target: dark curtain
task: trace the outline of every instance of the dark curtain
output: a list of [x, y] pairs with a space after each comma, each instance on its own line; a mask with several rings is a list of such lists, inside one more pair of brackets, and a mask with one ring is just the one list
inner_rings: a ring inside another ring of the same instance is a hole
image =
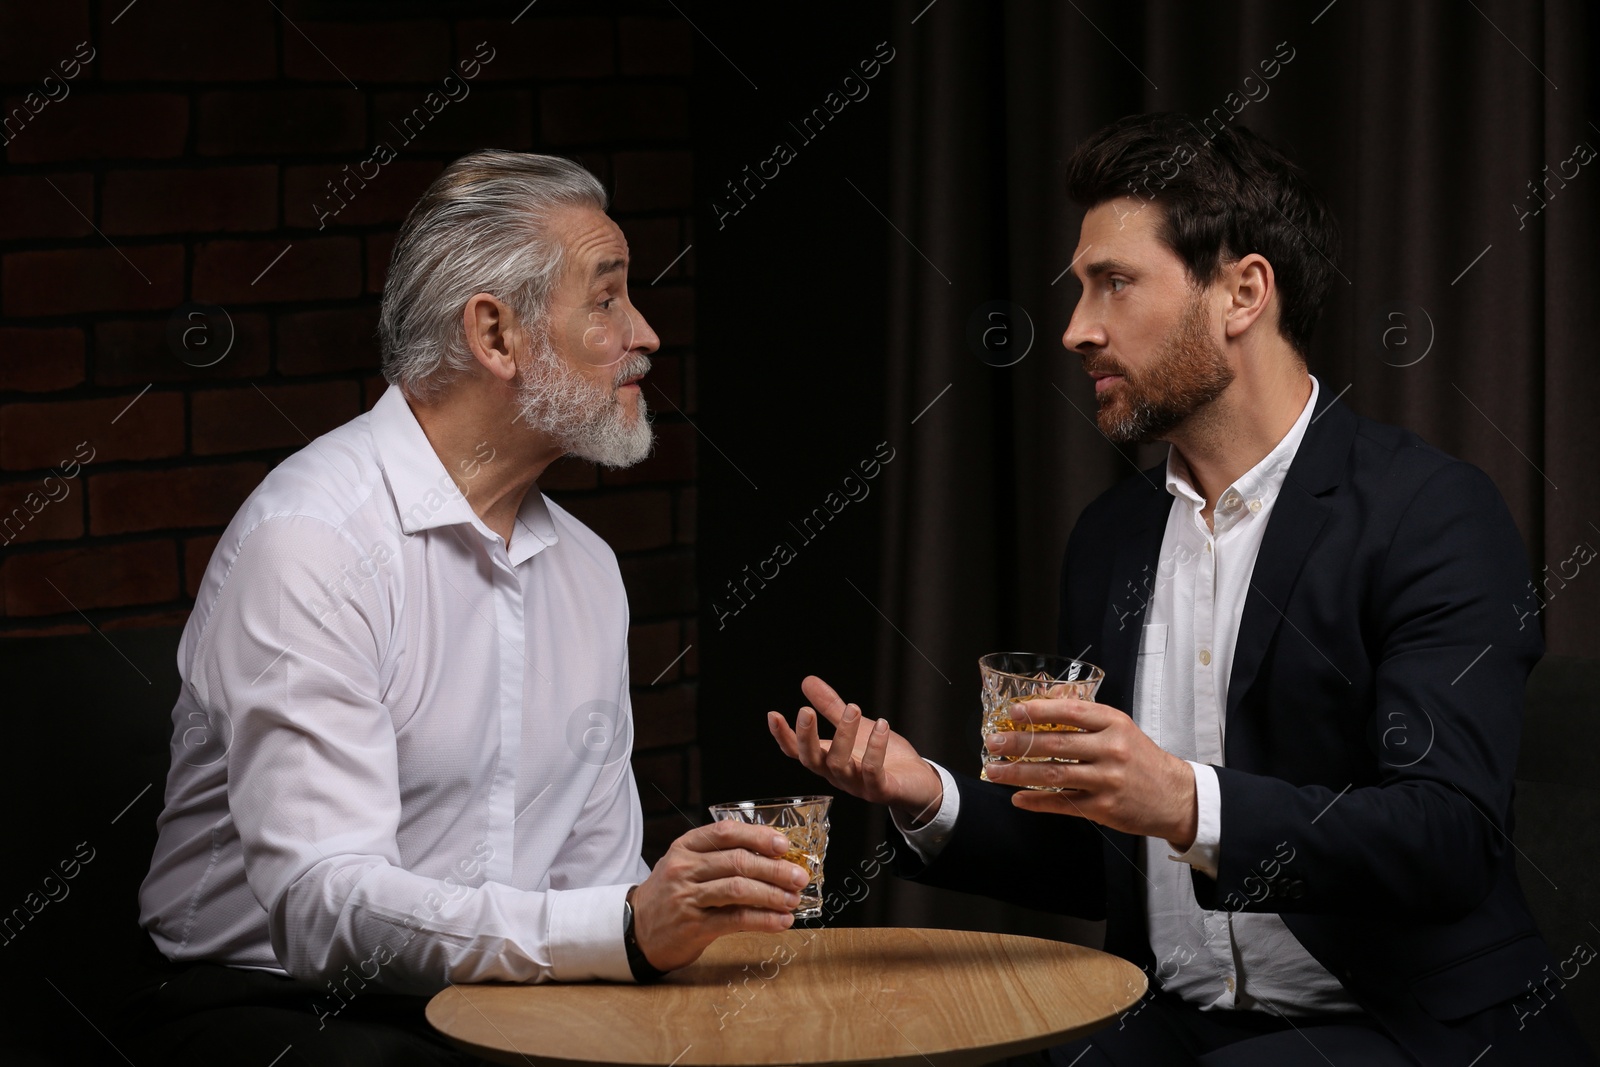
[[[1519, 611], [1536, 610], [1552, 652], [1600, 655], [1600, 563], [1574, 563], [1575, 547], [1600, 544], [1595, 458], [1600, 449], [1600, 375], [1595, 366], [1600, 126], [1589, 65], [1595, 54], [1593, 17], [1580, 3], [1436, 2], [1049, 3], [908, 0], [893, 19], [897, 77], [891, 136], [891, 288], [887, 424], [906, 428], [904, 458], [889, 469], [881, 588], [876, 705], [926, 753], [968, 773], [977, 766], [977, 655], [1001, 649], [1053, 650], [1059, 564], [1069, 530], [1084, 505], [1121, 477], [1164, 456], [1166, 445], [1118, 450], [1093, 425], [1094, 398], [1077, 356], [1059, 346], [1078, 288], [1067, 274], [1082, 213], [1064, 198], [1064, 161], [1075, 142], [1120, 114], [1167, 109], [1243, 124], [1273, 141], [1308, 170], [1341, 219], [1344, 248], [1309, 366], [1322, 385], [1364, 416], [1402, 425], [1492, 475], [1524, 534], [1534, 574], [1553, 576]], [[1093, 937], [1085, 927], [1058, 925], [893, 882], [881, 917], [899, 924], [984, 926]]]

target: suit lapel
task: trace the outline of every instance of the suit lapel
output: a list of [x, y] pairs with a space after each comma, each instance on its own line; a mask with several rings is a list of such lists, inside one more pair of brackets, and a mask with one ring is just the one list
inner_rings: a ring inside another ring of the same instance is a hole
[[1229, 740], [1238, 735], [1231, 727], [1240, 702], [1255, 681], [1267, 649], [1288, 608], [1289, 598], [1315, 539], [1332, 512], [1332, 504], [1322, 497], [1342, 481], [1357, 422], [1350, 410], [1333, 398], [1321, 404], [1300, 444], [1272, 513], [1255, 563], [1236, 641], [1226, 712]]
[[[1139, 640], [1151, 600], [1167, 518], [1174, 499], [1163, 487], [1140, 499], [1131, 527], [1119, 539], [1110, 574], [1110, 593], [1101, 629], [1101, 666], [1107, 675], [1096, 701], [1131, 712], [1134, 676]], [[1166, 473], [1164, 464], [1145, 473], [1160, 487]]]

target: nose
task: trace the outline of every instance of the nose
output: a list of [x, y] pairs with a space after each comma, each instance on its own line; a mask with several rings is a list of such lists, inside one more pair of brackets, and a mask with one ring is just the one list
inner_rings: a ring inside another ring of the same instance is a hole
[[636, 307], [630, 304], [629, 309], [632, 342], [628, 354], [639, 352], [646, 355], [652, 354], [660, 348], [660, 339], [650, 326], [642, 312]]
[[1105, 346], [1107, 342], [1104, 327], [1097, 316], [1088, 308], [1086, 298], [1079, 300], [1062, 338], [1063, 347], [1071, 352], [1086, 353]]

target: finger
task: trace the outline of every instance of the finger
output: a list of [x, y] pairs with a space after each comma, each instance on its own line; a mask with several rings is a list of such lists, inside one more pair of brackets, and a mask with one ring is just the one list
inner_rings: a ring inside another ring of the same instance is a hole
[[730, 849], [702, 855], [697, 866], [691, 872], [692, 880], [702, 883], [709, 883], [722, 879], [743, 878], [775, 887], [784, 892], [798, 890], [810, 882], [810, 874], [804, 866], [791, 860], [758, 855], [743, 849]]
[[855, 743], [852, 747], [852, 753], [855, 759], [860, 762], [864, 757], [866, 748], [870, 740], [877, 721], [865, 716], [858, 704], [851, 702], [847, 706], [861, 720], [857, 730]]
[[1020, 790], [1012, 796], [1013, 806], [1025, 810], [1066, 815], [1088, 819], [1092, 817], [1079, 801], [1084, 798], [1072, 792], [1052, 792], [1029, 790]]
[[984, 744], [990, 754], [1009, 759], [1070, 759], [1085, 762], [1092, 762], [1100, 745], [1097, 734], [1068, 732], [1047, 732], [1021, 730], [989, 734], [984, 737]]
[[775, 711], [770, 711], [767, 716], [767, 722], [769, 730], [783, 753], [790, 758], [798, 759], [800, 754], [798, 741], [795, 734], [781, 714]]
[[834, 775], [845, 775], [851, 770], [855, 748], [856, 738], [862, 724], [862, 717], [855, 705], [847, 705], [840, 720], [835, 722], [835, 733], [826, 758], [827, 766]]
[[1067, 697], [1057, 698], [1045, 698], [1011, 704], [1009, 710], [1011, 718], [1017, 722], [1043, 723], [1069, 725], [1092, 731], [1103, 729], [1113, 721], [1113, 715], [1107, 713], [1122, 714], [1115, 709], [1089, 701]]
[[783, 886], [776, 886], [760, 880], [739, 876], [735, 876], [700, 882], [694, 887], [693, 900], [696, 907], [707, 909], [730, 907], [759, 908], [782, 912], [791, 910], [798, 906], [800, 898], [799, 889]]
[[707, 931], [719, 937], [732, 933], [745, 932], [780, 932], [788, 929], [795, 923], [791, 910], [778, 911], [735, 906], [721, 909], [708, 913], [705, 924]]
[[714, 853], [732, 849], [744, 849], [761, 856], [783, 856], [791, 845], [787, 836], [770, 828], [732, 820], [715, 821], [690, 831], [678, 838], [676, 843], [695, 853]]
[[990, 779], [1005, 785], [1049, 790], [1066, 789], [1077, 791], [1087, 791], [1093, 789], [1092, 773], [1086, 764], [1078, 763], [1030, 762], [992, 764], [985, 770]]
[[861, 760], [863, 773], [875, 780], [880, 779], [885, 766], [891, 730], [887, 719], [879, 719], [874, 723], [867, 740], [866, 747]]
[[808, 676], [802, 683], [802, 690], [819, 712], [836, 726], [840, 723], [844, 716], [847, 706], [837, 692], [823, 680], [815, 676]]
[[831, 743], [822, 742], [818, 733], [818, 717], [813, 708], [803, 707], [797, 712], [796, 723], [796, 732], [799, 749], [799, 758], [804, 766], [815, 773], [826, 775], [827, 769], [824, 761], [826, 752], [831, 749]]

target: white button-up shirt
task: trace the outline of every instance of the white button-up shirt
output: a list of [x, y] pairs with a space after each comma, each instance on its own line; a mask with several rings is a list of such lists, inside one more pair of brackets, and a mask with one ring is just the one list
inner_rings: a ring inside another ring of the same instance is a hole
[[[1215, 876], [1222, 834], [1220, 792], [1214, 766], [1224, 766], [1225, 711], [1235, 645], [1255, 563], [1271, 512], [1315, 408], [1319, 385], [1313, 376], [1311, 396], [1294, 425], [1268, 455], [1221, 494], [1209, 527], [1202, 514], [1207, 501], [1190, 483], [1188, 469], [1175, 449], [1169, 449], [1165, 488], [1175, 499], [1167, 519], [1157, 571], [1147, 584], [1148, 615], [1141, 634], [1130, 715], [1137, 726], [1162, 748], [1189, 761], [1195, 770], [1199, 832], [1189, 851], [1175, 858], [1167, 841], [1147, 837], [1140, 848], [1149, 936], [1160, 986], [1203, 1008], [1279, 1011], [1288, 1015], [1360, 1010], [1339, 982], [1304, 949], [1277, 914], [1203, 910], [1195, 899], [1189, 866]], [[936, 817], [918, 831], [901, 831], [925, 860], [936, 854], [954, 827], [960, 796], [949, 773], [938, 767], [944, 783], [944, 800]]]
[[614, 555], [603, 541], [533, 487], [523, 501], [509, 545], [483, 524], [468, 502], [474, 476], [497, 461], [487, 442], [455, 472], [445, 470], [399, 389], [389, 388], [370, 412], [316, 440], [273, 470], [237, 513], [211, 558], [178, 652], [183, 689], [174, 711], [173, 759], [152, 867], [141, 891], [141, 920], [166, 956], [275, 970], [315, 980], [355, 974], [389, 988], [428, 993], [450, 982], [630, 979], [622, 937], [623, 895], [650, 872], [640, 857], [643, 823], [632, 771], [626, 596]]

